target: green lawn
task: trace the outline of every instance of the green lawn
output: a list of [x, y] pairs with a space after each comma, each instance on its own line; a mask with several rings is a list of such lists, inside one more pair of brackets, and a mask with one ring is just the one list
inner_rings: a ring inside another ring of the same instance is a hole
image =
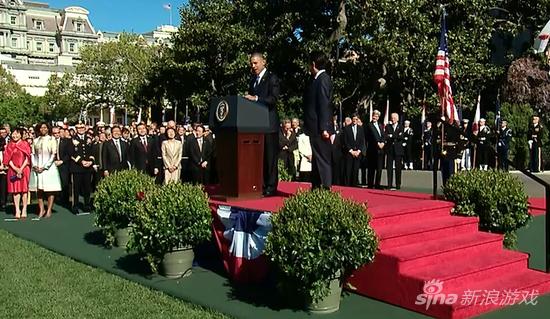
[[95, 268], [90, 267], [42, 248], [33, 243], [19, 239], [0, 229], [0, 295], [2, 300], [0, 304], [0, 318], [6, 319], [11, 318], [187, 318], [229, 318], [222, 314], [184, 302]]

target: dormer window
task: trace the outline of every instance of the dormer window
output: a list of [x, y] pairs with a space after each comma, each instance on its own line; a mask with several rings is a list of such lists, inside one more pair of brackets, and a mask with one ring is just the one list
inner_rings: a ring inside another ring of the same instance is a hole
[[82, 23], [81, 22], [77, 22], [76, 25], [76, 31], [78, 32], [82, 32], [84, 31], [84, 27]]
[[44, 21], [40, 20], [34, 20], [34, 28], [37, 30], [44, 30]]
[[16, 25], [17, 23], [17, 17], [15, 16], [10, 16], [10, 21], [11, 25]]

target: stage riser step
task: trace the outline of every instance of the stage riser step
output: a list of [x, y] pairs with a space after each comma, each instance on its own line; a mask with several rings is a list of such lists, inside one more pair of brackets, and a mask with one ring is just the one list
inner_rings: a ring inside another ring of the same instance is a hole
[[451, 234], [453, 235], [469, 233], [474, 233], [478, 231], [478, 222], [475, 220], [468, 223], [462, 223], [455, 225], [444, 226], [436, 229], [426, 229], [416, 233], [398, 235], [394, 237], [387, 237], [395, 235], [386, 235], [386, 237], [381, 237], [380, 246], [381, 251], [391, 248], [410, 244], [425, 241], [433, 240], [447, 236]]
[[450, 209], [446, 208], [441, 209], [420, 211], [404, 214], [393, 215], [380, 217], [373, 217], [371, 224], [375, 228], [393, 224], [417, 223], [420, 220], [426, 220], [450, 215]]

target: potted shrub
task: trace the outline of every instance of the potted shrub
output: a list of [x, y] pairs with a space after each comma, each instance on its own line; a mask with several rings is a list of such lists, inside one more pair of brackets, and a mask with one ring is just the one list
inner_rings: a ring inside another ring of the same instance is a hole
[[96, 225], [104, 230], [106, 237], [106, 243], [110, 246], [114, 243], [120, 247], [125, 247], [128, 241], [129, 231], [129, 227], [132, 223], [136, 214], [138, 204], [145, 194], [155, 188], [154, 179], [145, 174], [135, 170], [125, 170], [116, 172], [101, 180], [98, 185], [94, 198], [94, 210], [96, 217]]
[[190, 275], [194, 256], [193, 247], [211, 238], [211, 225], [212, 217], [207, 195], [201, 186], [176, 183], [169, 183], [146, 195], [137, 215], [128, 248], [144, 255], [154, 273], [160, 269], [160, 273], [169, 278], [175, 278]]
[[369, 224], [370, 218], [365, 206], [343, 198], [340, 194], [325, 190], [315, 190], [311, 191], [302, 191], [286, 200], [280, 211], [272, 217], [272, 230], [268, 235], [265, 252], [276, 268], [279, 276], [279, 289], [303, 301], [307, 310], [314, 313], [327, 313], [337, 311], [339, 307], [342, 285], [352, 271], [373, 260], [378, 247], [378, 239]]
[[504, 234], [504, 246], [508, 248], [515, 248], [517, 240], [516, 231], [526, 225], [532, 218], [528, 210], [528, 198], [524, 191], [523, 184], [518, 178], [507, 172], [490, 170], [489, 171], [473, 170], [460, 172], [451, 176], [443, 190], [446, 199], [455, 203], [453, 214], [458, 215], [479, 217], [479, 226], [481, 230], [495, 233]]

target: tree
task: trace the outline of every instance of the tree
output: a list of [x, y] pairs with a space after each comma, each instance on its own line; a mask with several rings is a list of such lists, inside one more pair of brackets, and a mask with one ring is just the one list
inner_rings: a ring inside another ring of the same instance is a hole
[[105, 107], [124, 107], [136, 108], [139, 100], [137, 96], [146, 79], [144, 75], [148, 73], [159, 48], [148, 46], [144, 39], [136, 35], [128, 34], [122, 34], [119, 41], [87, 46], [80, 52], [82, 61], [77, 67], [75, 73], [76, 91], [85, 110], [96, 111]]
[[74, 75], [70, 73], [66, 73], [61, 77], [56, 74], [52, 74], [49, 79], [46, 93], [44, 97], [44, 102], [48, 116], [52, 120], [60, 120], [66, 118], [71, 122], [78, 120], [79, 113], [81, 109], [77, 93], [74, 89], [73, 83], [74, 81]]
[[23, 89], [21, 87], [15, 80], [13, 76], [6, 70], [0, 65], [0, 101], [11, 98], [15, 97], [24, 93]]

